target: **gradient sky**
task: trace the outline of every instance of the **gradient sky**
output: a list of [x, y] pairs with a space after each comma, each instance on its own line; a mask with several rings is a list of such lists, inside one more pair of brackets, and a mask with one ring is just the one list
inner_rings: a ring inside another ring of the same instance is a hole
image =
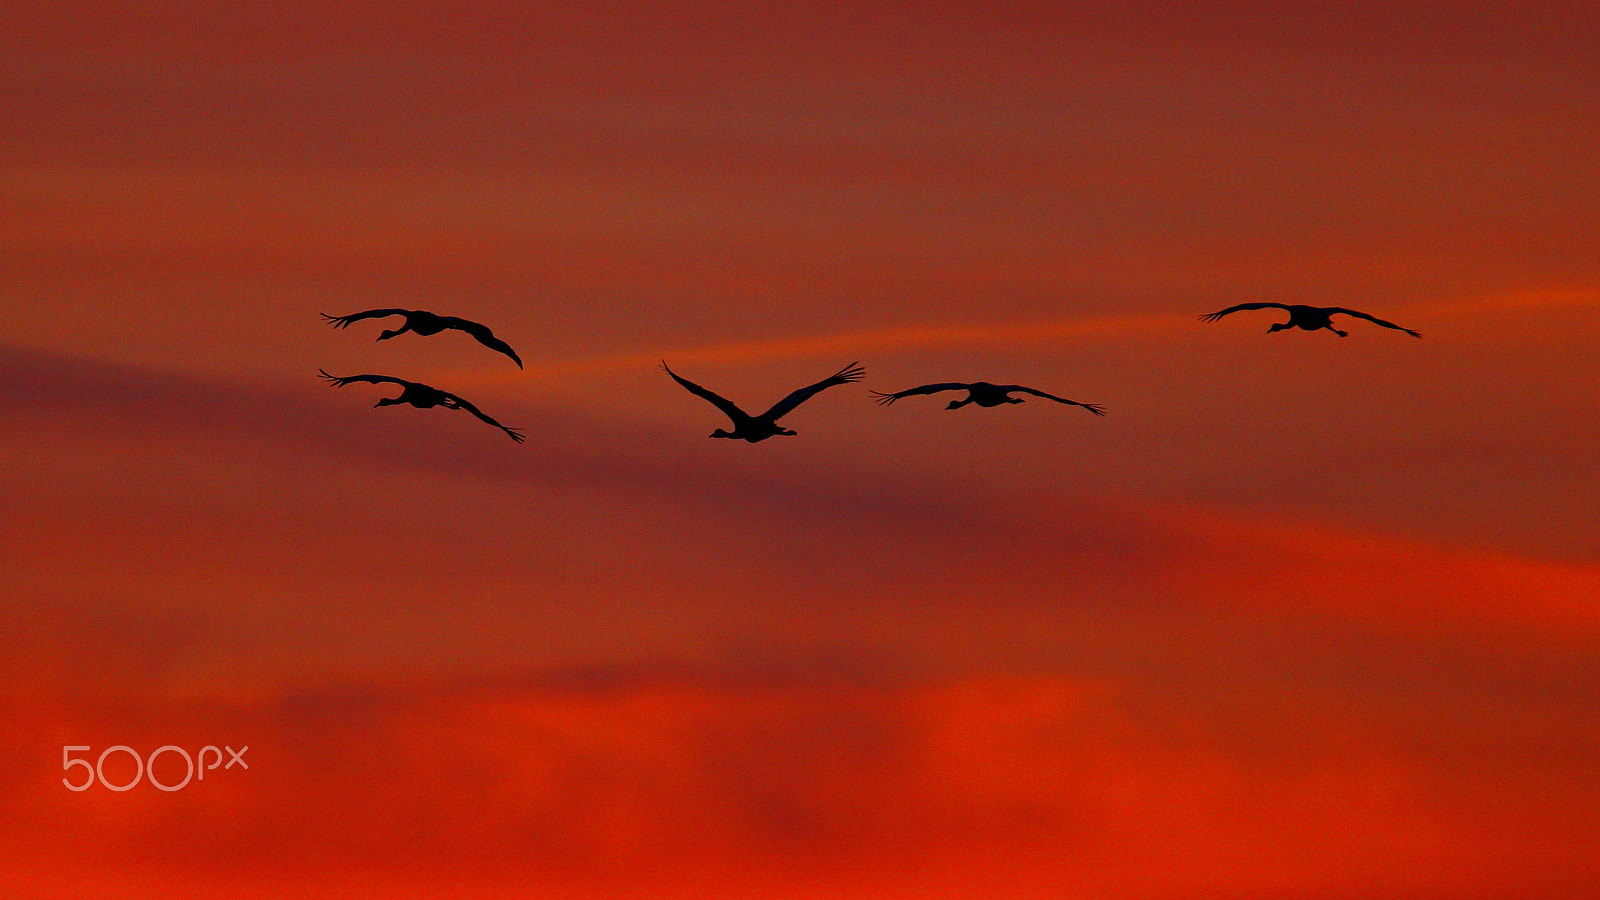
[[[0, 62], [0, 510], [0, 894], [45, 897], [1245, 898], [1580, 898], [1600, 892], [1599, 356], [1600, 14], [1592, 4], [788, 4], [471, 4], [96, 3], [5, 4]], [[250, 764], [173, 793], [64, 789], [60, 747], [248, 745]], [[867, 381], [823, 393], [785, 419], [801, 436], [757, 444], [705, 440], [721, 416], [657, 369], [659, 361], [754, 409], [859, 358]], [[316, 314], [419, 307], [485, 321], [522, 353], [525, 372], [457, 333], [376, 343], [377, 321], [333, 331]], [[940, 397], [875, 407], [865, 390], [985, 378], [1106, 404], [1107, 419], [1048, 403], [946, 412]], [[1425, 340], [1354, 321], [1349, 334], [1265, 334], [1272, 312], [1199, 323], [1198, 314], [1258, 299], [1354, 306], [1424, 332]], [[315, 372], [394, 374], [457, 391], [530, 438], [521, 447], [459, 412], [370, 407], [389, 390], [321, 385]]]

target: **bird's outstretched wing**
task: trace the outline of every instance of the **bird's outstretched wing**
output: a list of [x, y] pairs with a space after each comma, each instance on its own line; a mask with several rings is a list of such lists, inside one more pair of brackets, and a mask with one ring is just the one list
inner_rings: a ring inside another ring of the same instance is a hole
[[334, 376], [324, 370], [319, 369], [320, 377], [326, 380], [334, 387], [342, 387], [350, 383], [357, 382], [377, 384], [384, 383], [391, 383], [409, 387], [416, 383], [388, 376], [365, 374], [350, 376]]
[[1330, 307], [1325, 310], [1331, 314], [1343, 314], [1367, 320], [1381, 326], [1402, 331], [1414, 337], [1421, 338], [1421, 333], [1375, 317], [1366, 313], [1345, 308]]
[[970, 390], [970, 385], [962, 383], [938, 383], [924, 385], [893, 393], [886, 393], [874, 391], [869, 391], [880, 405], [890, 405], [899, 399], [910, 396], [930, 394], [950, 390]]
[[519, 429], [508, 427], [503, 425], [491, 417], [477, 409], [474, 405], [458, 396], [448, 392], [443, 392], [448, 400], [452, 408], [463, 409], [483, 421], [505, 432], [514, 441], [521, 444], [525, 439]]
[[334, 328], [346, 328], [353, 322], [369, 318], [384, 317], [394, 315], [406, 315], [410, 310], [394, 308], [384, 308], [380, 309], [372, 309], [341, 316], [333, 316], [322, 312], [321, 317]]
[[743, 422], [747, 421], [751, 418], [732, 402], [709, 390], [676, 374], [667, 365], [663, 360], [661, 364], [663, 369], [677, 382], [691, 393], [702, 398], [713, 404], [727, 415], [737, 427]]
[[462, 331], [471, 336], [486, 347], [508, 356], [521, 368], [522, 363], [519, 357], [509, 344], [495, 336], [489, 327], [477, 322], [453, 316], [443, 316], [442, 319], [446, 322], [448, 327]]
[[775, 422], [817, 393], [829, 387], [858, 381], [864, 376], [864, 370], [858, 363], [853, 362], [833, 375], [816, 383], [795, 391], [771, 407], [762, 417], [771, 422]]
[[1275, 302], [1256, 302], [1239, 304], [1229, 308], [1200, 316], [1200, 321], [1215, 321], [1234, 312], [1267, 308], [1274, 308], [1289, 309], [1287, 304]]
[[1028, 387], [1017, 385], [1007, 385], [1001, 387], [1006, 393], [1021, 392], [1048, 399], [1064, 404], [1080, 406], [1098, 416], [1106, 416], [1102, 404], [1086, 403], [1070, 400]]

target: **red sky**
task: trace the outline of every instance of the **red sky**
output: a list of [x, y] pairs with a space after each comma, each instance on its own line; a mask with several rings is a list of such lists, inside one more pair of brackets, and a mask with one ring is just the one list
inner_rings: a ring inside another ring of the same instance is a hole
[[[66, 3], [0, 11], [0, 386], [0, 636], [0, 893], [18, 896], [908, 898], [1578, 898], [1600, 891], [1600, 543], [1595, 532], [1600, 271], [1593, 114], [1600, 105], [1600, 16], [1587, 4], [1055, 4], [531, 5]], [[249, 763], [171, 792], [63, 788], [60, 747], [249, 745]], [[859, 358], [867, 381], [822, 393], [784, 420], [801, 435], [754, 445], [705, 440], [721, 416], [658, 370], [663, 357], [684, 375], [756, 409]], [[487, 322], [523, 355], [524, 372], [459, 333], [376, 343], [377, 321], [335, 332], [317, 318], [372, 307], [424, 308]], [[984, 378], [1106, 404], [1106, 419], [1049, 403], [947, 412], [940, 396], [875, 407], [866, 391]], [[392, 374], [452, 389], [529, 436], [520, 446], [459, 412], [370, 407], [386, 390], [321, 385], [315, 372]], [[1280, 313], [1243, 313], [1206, 325], [1198, 314], [1255, 300], [1353, 306], [1424, 332], [1423, 340], [1353, 320], [1349, 335], [1264, 332]]]

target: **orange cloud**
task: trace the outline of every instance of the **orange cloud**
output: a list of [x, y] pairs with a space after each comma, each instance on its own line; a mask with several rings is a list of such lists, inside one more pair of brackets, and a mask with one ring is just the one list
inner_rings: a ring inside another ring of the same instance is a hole
[[[11, 723], [28, 727], [27, 747], [115, 741], [148, 751], [158, 744], [249, 743], [250, 771], [217, 772], [181, 792], [71, 793], [58, 786], [55, 754], [10, 753], [12, 809], [5, 831], [15, 869], [66, 890], [115, 871], [134, 885], [216, 879], [244, 897], [289, 883], [320, 892], [347, 879], [400, 877], [424, 885], [462, 876], [534, 896], [656, 888], [743, 897], [780, 874], [801, 892], [826, 886], [880, 895], [1148, 896], [1383, 891], [1397, 896], [1436, 891], [1477, 898], [1514, 897], [1502, 886], [1594, 884], [1593, 809], [1573, 820], [1574, 802], [1543, 805], [1556, 783], [1577, 798], [1600, 799], [1596, 780], [1570, 771], [1524, 797], [1496, 792], [1489, 808], [1440, 800], [1474, 790], [1470, 764], [1396, 745], [1364, 719], [1327, 706], [1316, 711], [1316, 740], [1287, 719], [1274, 755], [1255, 759], [1171, 713], [1133, 712], [1113, 685], [1056, 676], [986, 677], [913, 684], [818, 680], [763, 682], [709, 673], [643, 671], [598, 679], [556, 677], [496, 687], [324, 692], [261, 705], [8, 710]], [[1506, 811], [1531, 827], [1513, 832], [1495, 825]]]
[[1195, 561], [1174, 567], [1181, 580], [1174, 587], [1196, 597], [1208, 596], [1272, 607], [1314, 607], [1382, 626], [1496, 631], [1509, 626], [1586, 643], [1600, 635], [1600, 566], [1529, 559], [1498, 552], [1444, 548], [1416, 542], [1273, 521], [1186, 515], [1186, 524], [1202, 536], [1210, 565]]

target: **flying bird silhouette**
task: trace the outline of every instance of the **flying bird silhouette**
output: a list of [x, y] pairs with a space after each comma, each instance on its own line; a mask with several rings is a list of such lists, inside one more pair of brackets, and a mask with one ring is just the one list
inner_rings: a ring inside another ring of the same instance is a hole
[[736, 438], [755, 443], [776, 435], [793, 436], [798, 432], [777, 425], [777, 421], [816, 394], [827, 388], [860, 380], [865, 371], [856, 363], [852, 363], [833, 375], [816, 383], [795, 391], [758, 416], [751, 416], [730, 401], [676, 374], [662, 360], [662, 368], [676, 381], [690, 392], [706, 400], [718, 408], [732, 420], [735, 429], [730, 432], [718, 427], [709, 437], [714, 438]]
[[482, 412], [469, 402], [451, 393], [423, 384], [388, 376], [367, 374], [339, 377], [319, 369], [320, 375], [334, 387], [341, 387], [354, 382], [377, 384], [390, 383], [401, 385], [404, 389], [398, 397], [378, 399], [374, 407], [405, 404], [424, 409], [439, 407], [464, 410], [483, 421], [503, 431], [515, 442], [522, 443], [525, 439], [518, 429], [507, 427]]
[[887, 406], [904, 397], [930, 394], [953, 390], [967, 390], [967, 397], [951, 401], [945, 408], [951, 411], [972, 403], [984, 408], [1023, 403], [1024, 399], [1008, 396], [1014, 392], [1022, 392], [1065, 404], [1079, 406], [1098, 416], [1105, 416], [1102, 405], [1069, 400], [1038, 390], [1018, 385], [998, 385], [985, 382], [969, 383], [939, 383], [923, 385], [894, 393], [871, 391], [879, 404]]
[[485, 346], [508, 356], [521, 368], [523, 363], [510, 345], [495, 336], [489, 327], [473, 321], [457, 317], [439, 315], [423, 310], [411, 310], [392, 308], [382, 308], [363, 311], [342, 316], [321, 315], [334, 328], [344, 328], [356, 321], [371, 318], [399, 315], [406, 317], [404, 323], [398, 328], [381, 332], [376, 340], [386, 340], [409, 331], [425, 336], [431, 336], [448, 329], [461, 330]]
[[1364, 319], [1384, 327], [1402, 331], [1414, 337], [1422, 337], [1421, 333], [1375, 317], [1367, 313], [1340, 307], [1317, 307], [1305, 305], [1293, 305], [1274, 302], [1242, 303], [1220, 311], [1199, 316], [1202, 321], [1215, 321], [1234, 312], [1267, 308], [1280, 308], [1288, 311], [1291, 319], [1286, 323], [1273, 323], [1268, 330], [1268, 334], [1297, 327], [1305, 330], [1312, 331], [1326, 328], [1343, 338], [1348, 333], [1334, 328], [1331, 321], [1332, 315], [1341, 314]]

